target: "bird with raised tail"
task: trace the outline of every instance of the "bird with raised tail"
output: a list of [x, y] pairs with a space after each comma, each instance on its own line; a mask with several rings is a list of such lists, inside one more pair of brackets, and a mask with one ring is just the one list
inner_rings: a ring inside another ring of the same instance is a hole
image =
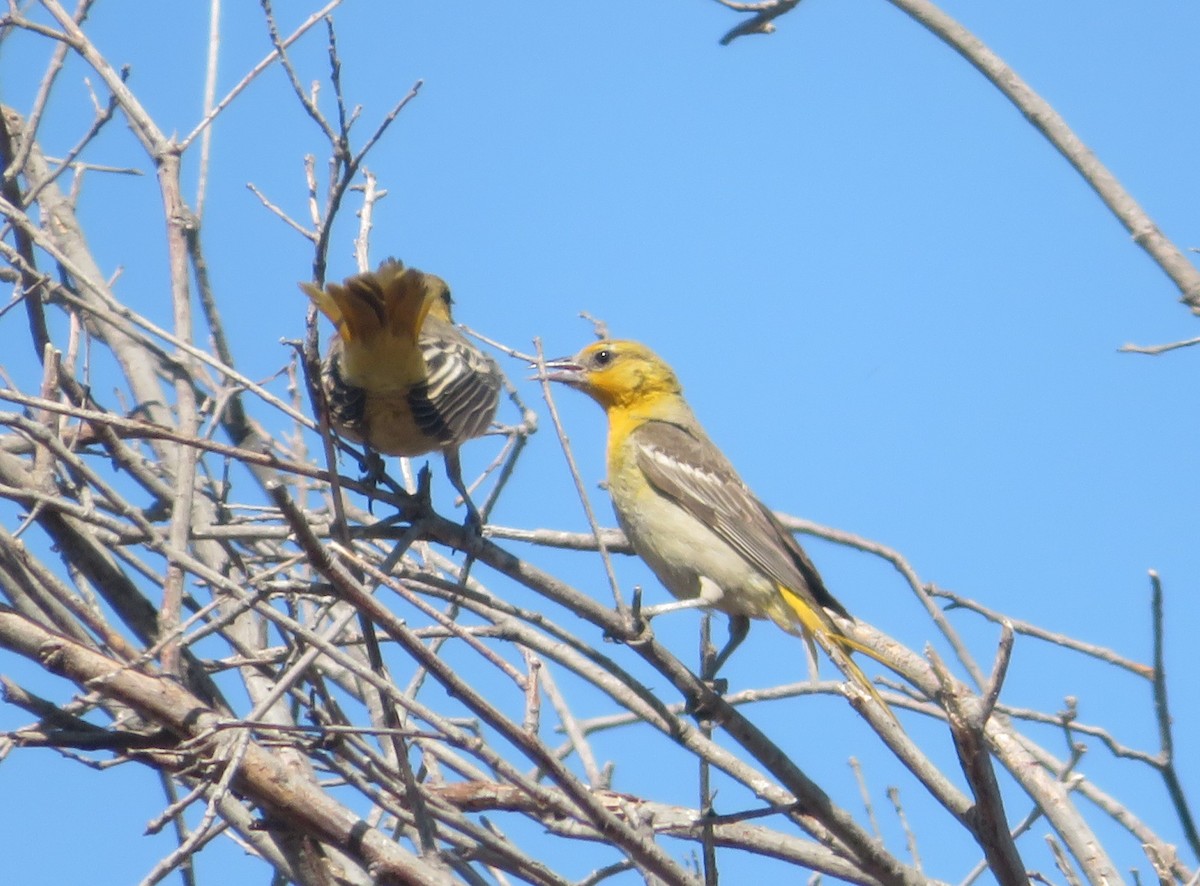
[[322, 366], [322, 385], [328, 406], [330, 424], [342, 437], [384, 454], [413, 457], [437, 450], [443, 452], [448, 476], [467, 507], [470, 521], [479, 526], [479, 517], [462, 479], [459, 448], [463, 443], [488, 431], [496, 411], [503, 377], [497, 363], [466, 338], [452, 323], [450, 287], [440, 278], [388, 258], [375, 271], [359, 274], [321, 288], [309, 282], [299, 286], [336, 328]]

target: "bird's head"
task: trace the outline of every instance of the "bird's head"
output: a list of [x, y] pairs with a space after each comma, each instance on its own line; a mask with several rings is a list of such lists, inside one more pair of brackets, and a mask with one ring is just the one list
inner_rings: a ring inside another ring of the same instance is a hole
[[572, 357], [546, 361], [547, 378], [584, 391], [606, 409], [616, 406], [628, 406], [651, 402], [663, 397], [677, 397], [682, 391], [674, 371], [649, 348], [637, 342], [625, 340], [602, 340], [590, 344]]
[[[453, 323], [452, 312], [452, 307], [454, 303], [449, 286], [443, 279], [435, 275], [421, 272], [415, 272], [429, 302], [429, 314], [449, 323]], [[409, 269], [411, 273], [414, 269]]]

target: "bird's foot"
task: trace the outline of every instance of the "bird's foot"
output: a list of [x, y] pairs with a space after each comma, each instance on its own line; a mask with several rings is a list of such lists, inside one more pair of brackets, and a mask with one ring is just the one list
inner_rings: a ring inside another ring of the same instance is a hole
[[380, 454], [371, 448], [364, 448], [364, 452], [359, 458], [359, 468], [362, 473], [359, 478], [359, 482], [376, 486], [380, 484], [386, 472], [386, 466], [384, 460]]

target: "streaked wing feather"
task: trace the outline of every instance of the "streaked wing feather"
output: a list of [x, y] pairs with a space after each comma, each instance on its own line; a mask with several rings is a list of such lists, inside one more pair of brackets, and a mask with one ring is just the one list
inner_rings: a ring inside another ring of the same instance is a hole
[[322, 381], [326, 398], [330, 421], [334, 428], [351, 440], [361, 440], [365, 432], [366, 392], [363, 388], [352, 385], [346, 381], [342, 367], [343, 345], [340, 338], [335, 337], [329, 352], [322, 365]]
[[[848, 640], [824, 609], [828, 608], [846, 616], [846, 611], [826, 589], [811, 562], [785, 528], [749, 491], [728, 461], [711, 442], [679, 425], [653, 420], [642, 425], [632, 433], [638, 464], [653, 487], [703, 522], [747, 560], [789, 593], [780, 594], [798, 616], [798, 602], [811, 612], [825, 629], [815, 631], [836, 641], [823, 644], [848, 677], [864, 691], [898, 724], [896, 717], [865, 673], [845, 652], [855, 648], [888, 665], [876, 652]], [[806, 627], [805, 636], [811, 645], [813, 639]]]
[[452, 330], [430, 335], [428, 329], [418, 342], [428, 370], [426, 381], [415, 388], [408, 398], [415, 419], [425, 432], [445, 444], [459, 443], [479, 435], [487, 430], [495, 413], [501, 384], [499, 370], [494, 361]]
[[678, 425], [652, 420], [642, 425], [631, 435], [637, 447], [638, 464], [654, 487], [707, 525], [765, 575], [807, 601], [822, 617], [821, 606], [846, 615], [844, 608], [825, 588], [814, 566], [791, 535], [748, 489], [728, 461], [711, 442]]

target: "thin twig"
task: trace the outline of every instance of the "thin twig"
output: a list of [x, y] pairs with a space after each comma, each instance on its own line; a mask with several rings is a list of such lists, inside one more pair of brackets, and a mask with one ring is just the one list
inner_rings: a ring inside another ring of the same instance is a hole
[[613, 597], [618, 611], [626, 612], [626, 606], [597, 520], [570, 445], [569, 438], [562, 423], [556, 407], [545, 370], [545, 360], [540, 339], [534, 339], [537, 375], [552, 423], [568, 464], [568, 468], [598, 548]]
[[1123, 345], [1117, 349], [1119, 352], [1149, 355], [1157, 355], [1178, 349], [1200, 345], [1200, 337], [1194, 338], [1159, 345], [1147, 346], [1128, 344]]
[[1194, 855], [1200, 856], [1200, 837], [1175, 766], [1174, 740], [1172, 730], [1172, 719], [1168, 702], [1165, 657], [1165, 626], [1162, 583], [1157, 572], [1152, 569], [1149, 573], [1152, 591], [1151, 607], [1153, 626], [1153, 667], [1154, 671], [1153, 688], [1155, 712], [1159, 735], [1162, 777], [1186, 838]]
[[999, 625], [1009, 624], [1016, 633], [1036, 638], [1078, 652], [1106, 663], [1114, 665], [1146, 679], [1153, 679], [1153, 667], [1126, 658], [1107, 648], [1070, 637], [1064, 633], [1050, 631], [1030, 623], [1004, 615], [973, 600], [939, 587], [929, 586], [930, 595], [950, 600], [954, 606], [970, 610]]

